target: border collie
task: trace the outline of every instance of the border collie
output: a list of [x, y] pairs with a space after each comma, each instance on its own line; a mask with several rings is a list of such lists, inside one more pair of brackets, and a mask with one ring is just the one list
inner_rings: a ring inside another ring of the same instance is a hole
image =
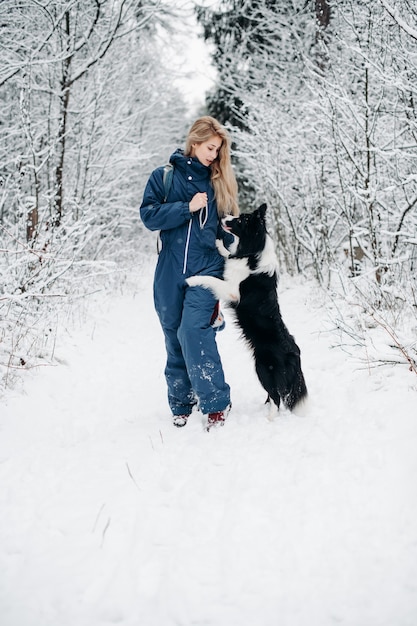
[[307, 390], [301, 366], [300, 350], [295, 341], [282, 320], [277, 294], [277, 262], [273, 242], [266, 229], [265, 217], [267, 206], [264, 204], [253, 212], [236, 217], [227, 217], [222, 220], [222, 227], [236, 238], [228, 251], [219, 239], [216, 243], [220, 253], [226, 258], [223, 279], [207, 276], [193, 276], [187, 279], [188, 286], [201, 286], [211, 290], [217, 298], [229, 303], [235, 311], [237, 322], [253, 354], [256, 372], [260, 382], [268, 394], [267, 403], [272, 399], [279, 410], [281, 399], [285, 407], [300, 414], [304, 413], [302, 406], [307, 398]]

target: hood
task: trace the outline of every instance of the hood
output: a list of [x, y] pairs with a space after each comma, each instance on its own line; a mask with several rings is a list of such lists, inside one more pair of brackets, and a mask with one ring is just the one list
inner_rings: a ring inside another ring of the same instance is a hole
[[183, 150], [179, 148], [170, 156], [170, 163], [181, 172], [188, 175], [192, 174], [194, 180], [197, 181], [201, 180], [201, 181], [209, 179], [211, 176], [211, 168], [202, 164], [196, 157], [185, 156]]

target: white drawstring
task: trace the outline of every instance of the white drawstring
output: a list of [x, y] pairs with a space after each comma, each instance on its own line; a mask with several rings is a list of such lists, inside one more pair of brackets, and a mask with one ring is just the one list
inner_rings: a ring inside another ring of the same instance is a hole
[[190, 237], [191, 233], [192, 219], [190, 219], [189, 222], [187, 236], [185, 250], [184, 258], [183, 273], [184, 275], [186, 272], [187, 260]]
[[[187, 273], [186, 272], [187, 261], [189, 244], [190, 240], [192, 223], [192, 219], [190, 219], [189, 222], [186, 241], [183, 270], [183, 274]], [[200, 210], [199, 215], [199, 219], [200, 229], [203, 229], [207, 221], [208, 217], [208, 206], [205, 206]]]
[[207, 221], [208, 217], [208, 207], [207, 205], [201, 209], [199, 213], [199, 217], [200, 229], [203, 229]]

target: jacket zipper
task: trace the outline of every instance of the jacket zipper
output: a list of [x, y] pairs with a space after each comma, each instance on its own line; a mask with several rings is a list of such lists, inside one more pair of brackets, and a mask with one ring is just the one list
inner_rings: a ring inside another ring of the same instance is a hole
[[189, 222], [187, 234], [185, 250], [184, 258], [183, 273], [184, 275], [186, 272], [188, 254], [188, 251], [190, 239], [192, 223], [192, 219], [190, 219]]

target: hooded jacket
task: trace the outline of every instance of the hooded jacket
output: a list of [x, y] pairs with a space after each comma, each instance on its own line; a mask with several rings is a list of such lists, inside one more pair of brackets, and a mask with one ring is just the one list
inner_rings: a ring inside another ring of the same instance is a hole
[[[173, 265], [172, 270], [183, 278], [200, 273], [220, 276], [224, 263], [216, 248], [216, 238], [224, 238], [225, 234], [219, 223], [216, 201], [210, 179], [211, 170], [199, 162], [197, 158], [184, 155], [183, 150], [179, 149], [172, 154], [170, 161], [174, 168], [172, 182], [166, 201], [164, 202], [165, 191], [163, 178], [164, 166], [160, 167], [153, 171], [146, 186], [140, 212], [143, 223], [149, 230], [159, 230], [162, 244], [162, 252], [158, 263], [162, 262], [168, 251]], [[206, 192], [208, 199], [207, 207], [194, 213], [189, 211], [189, 202], [197, 192]]]

